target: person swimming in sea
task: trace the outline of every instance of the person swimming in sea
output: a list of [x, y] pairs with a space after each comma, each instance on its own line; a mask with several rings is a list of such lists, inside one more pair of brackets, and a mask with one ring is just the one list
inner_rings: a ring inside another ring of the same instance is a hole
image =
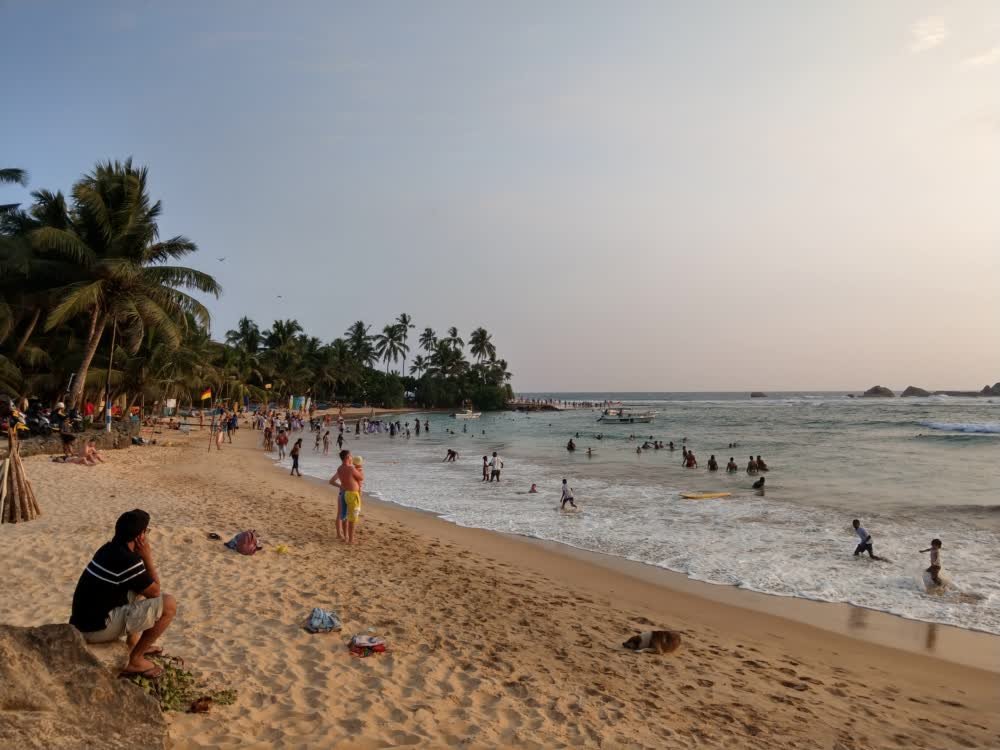
[[758, 466], [752, 454], [749, 458], [749, 461], [747, 465], [746, 472], [749, 475], [753, 475], [758, 473]]
[[770, 470], [765, 462], [759, 454], [756, 459], [757, 468], [759, 472], [766, 472]]
[[697, 468], [698, 464], [694, 452], [689, 450], [687, 453], [684, 466], [687, 468]]
[[530, 488], [528, 492], [530, 494], [537, 494], [538, 492], [536, 483], [532, 483]]
[[674, 450], [675, 452], [675, 446], [673, 442], [674, 441], [670, 441], [668, 447], [669, 451], [673, 452]]
[[727, 473], [734, 473], [738, 471], [738, 466], [735, 461], [734, 457], [730, 457], [729, 461], [726, 468]]
[[593, 454], [592, 448], [588, 446], [586, 454], [590, 458]]
[[765, 478], [761, 476], [757, 481], [753, 483], [752, 488], [762, 493], [763, 493], [765, 484]]
[[567, 451], [572, 452], [576, 450], [576, 445], [573, 439], [571, 438], [568, 442], [566, 446]]
[[709, 459], [707, 467], [709, 471], [713, 472], [718, 470], [718, 463], [714, 454], [712, 454]]
[[445, 459], [441, 462], [455, 462], [459, 456], [456, 450], [451, 449], [447, 449], [447, 453]]

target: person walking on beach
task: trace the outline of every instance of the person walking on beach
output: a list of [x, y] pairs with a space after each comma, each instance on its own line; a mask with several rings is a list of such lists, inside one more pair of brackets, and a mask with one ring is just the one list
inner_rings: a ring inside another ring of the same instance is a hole
[[161, 591], [160, 580], [147, 534], [150, 517], [145, 511], [136, 509], [124, 513], [117, 519], [113, 538], [97, 550], [81, 575], [73, 595], [70, 622], [88, 643], [106, 643], [116, 641], [124, 635], [130, 651], [127, 664], [119, 676], [140, 675], [149, 679], [157, 679], [165, 671], [146, 657], [162, 652], [153, 645], [170, 624], [176, 612], [176, 602], [174, 597]]
[[561, 500], [560, 510], [564, 510], [567, 503], [569, 503], [575, 510], [577, 507], [574, 501], [573, 490], [568, 486], [567, 479], [562, 479]]
[[338, 434], [337, 441], [338, 450], [339, 450], [343, 449], [343, 445], [344, 441], [343, 433], [342, 432]]
[[326, 430], [323, 436], [322, 443], [323, 441], [323, 454], [324, 456], [329, 454], [330, 442], [330, 431]]
[[276, 439], [277, 447], [278, 445], [279, 460], [282, 460], [286, 454], [285, 448], [288, 442], [288, 436], [284, 429], [280, 430]]
[[854, 552], [854, 556], [860, 556], [863, 552], [867, 551], [871, 559], [875, 560], [880, 559], [873, 552], [873, 545], [871, 536], [861, 524], [858, 519], [853, 519], [852, 525], [860, 541]]
[[314, 444], [314, 452], [319, 452], [321, 443], [322, 437], [318, 430], [315, 435]]
[[341, 450], [339, 454], [341, 464], [329, 482], [341, 490], [346, 510], [346, 519], [344, 529], [344, 539], [349, 544], [353, 544], [356, 526], [359, 520], [361, 505], [361, 486], [365, 479], [362, 465], [356, 465], [349, 450]]
[[489, 458], [485, 455], [481, 458], [483, 458], [482, 472], [482, 481], [485, 482], [489, 480], [489, 473], [490, 475], [489, 466]]
[[292, 467], [289, 475], [296, 475], [300, 477], [302, 476], [299, 468], [299, 460], [303, 439], [299, 437], [294, 444], [290, 452], [290, 456], [292, 459]]
[[497, 452], [493, 452], [491, 461], [490, 462], [490, 482], [494, 482], [494, 478], [499, 484], [500, 480], [501, 470], [503, 467], [503, 460], [498, 456]]

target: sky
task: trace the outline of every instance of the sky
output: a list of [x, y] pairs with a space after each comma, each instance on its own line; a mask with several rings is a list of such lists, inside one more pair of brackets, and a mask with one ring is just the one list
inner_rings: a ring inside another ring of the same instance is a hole
[[[0, 0], [0, 61], [6, 88], [0, 123], [0, 165], [27, 168], [30, 187], [66, 190], [99, 160], [131, 157], [150, 168], [151, 191], [164, 204], [160, 235], [185, 234], [201, 248], [189, 264], [216, 275], [225, 293], [209, 303], [217, 339], [245, 314], [266, 327], [273, 319], [296, 318], [310, 334], [331, 341], [359, 318], [379, 329], [405, 311], [420, 328], [487, 328], [514, 375], [515, 390], [772, 390], [889, 387], [974, 388], [1000, 381], [1000, 2], [896, 0], [819, 2], [461, 2], [60, 2]], [[27, 189], [1, 186], [0, 203], [27, 199]]]

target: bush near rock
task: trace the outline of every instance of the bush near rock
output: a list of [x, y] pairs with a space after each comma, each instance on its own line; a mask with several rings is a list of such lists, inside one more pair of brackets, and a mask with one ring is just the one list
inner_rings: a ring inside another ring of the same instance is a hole
[[893, 391], [886, 387], [877, 385], [864, 392], [863, 397], [867, 398], [876, 397], [894, 397], [895, 395]]
[[77, 750], [81, 748], [100, 748], [108, 750], [164, 750], [167, 745], [167, 726], [157, 702], [128, 680], [119, 679], [90, 652], [78, 631], [69, 624], [53, 624], [27, 628], [0, 624], [0, 747], [22, 750]]

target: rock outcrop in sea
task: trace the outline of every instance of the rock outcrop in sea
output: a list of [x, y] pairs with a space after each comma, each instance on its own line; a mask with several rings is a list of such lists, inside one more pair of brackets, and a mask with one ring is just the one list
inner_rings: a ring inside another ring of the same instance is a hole
[[754, 391], [750, 393], [750, 398], [767, 398], [767, 394], [763, 392], [758, 391]]
[[893, 391], [886, 387], [880, 385], [876, 385], [864, 392], [863, 397], [867, 398], [878, 397], [894, 397], [895, 395]]
[[903, 397], [927, 397], [931, 395], [931, 393], [924, 389], [910, 385], [900, 395]]
[[0, 626], [0, 748], [43, 748], [57, 750], [96, 747], [118, 750], [163, 750], [167, 743], [167, 727], [158, 703], [131, 681], [120, 679], [90, 652], [79, 632], [69, 624], [52, 624], [35, 627]]

